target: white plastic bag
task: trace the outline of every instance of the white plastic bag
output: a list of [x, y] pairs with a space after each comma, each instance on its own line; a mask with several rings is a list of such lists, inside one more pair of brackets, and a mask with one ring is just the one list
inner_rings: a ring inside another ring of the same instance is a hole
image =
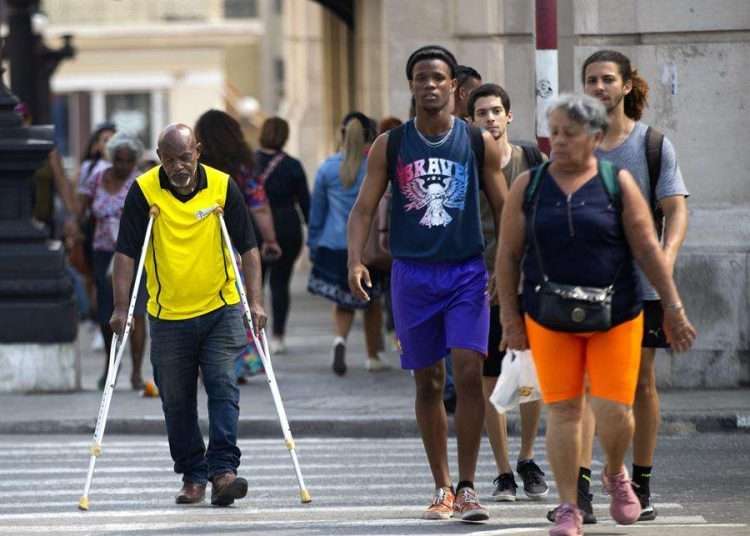
[[505, 413], [520, 404], [539, 400], [541, 395], [531, 352], [527, 351], [510, 351], [503, 361], [502, 372], [489, 399], [500, 413]]

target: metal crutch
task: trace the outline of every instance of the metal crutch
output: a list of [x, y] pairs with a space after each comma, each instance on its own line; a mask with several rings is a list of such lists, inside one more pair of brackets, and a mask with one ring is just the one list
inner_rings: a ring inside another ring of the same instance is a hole
[[235, 276], [235, 279], [247, 321], [251, 331], [254, 343], [264, 366], [266, 375], [287, 447], [292, 459], [300, 491], [300, 498], [302, 503], [308, 503], [312, 501], [310, 494], [305, 485], [295, 449], [295, 445], [276, 380], [271, 361], [264, 329], [260, 330], [260, 337], [256, 331], [252, 319], [246, 294], [238, 268], [229, 234], [223, 216], [223, 211], [220, 207], [215, 210], [219, 220], [223, 238], [228, 250]]
[[89, 449], [91, 455], [83, 494], [79, 501], [78, 509], [85, 511], [89, 510], [89, 501], [88, 496], [93, 477], [96, 460], [102, 453], [102, 441], [118, 371], [132, 324], [133, 314], [138, 294], [145, 259], [154, 221], [159, 214], [159, 209], [154, 204], [149, 211], [149, 218], [147, 226], [127, 315], [126, 324], [121, 339], [117, 334], [113, 334], [109, 356], [109, 362], [108, 371], [98, 415], [93, 439], [93, 443]]

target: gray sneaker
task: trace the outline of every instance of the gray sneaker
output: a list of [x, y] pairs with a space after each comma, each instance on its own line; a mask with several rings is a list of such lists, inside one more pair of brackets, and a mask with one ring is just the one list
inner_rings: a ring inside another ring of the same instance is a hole
[[523, 480], [525, 494], [531, 499], [539, 499], [548, 496], [549, 488], [544, 478], [545, 474], [533, 460], [518, 461], [516, 470]]
[[516, 501], [517, 484], [512, 473], [502, 473], [493, 482], [495, 488], [491, 495], [496, 502], [512, 502]]

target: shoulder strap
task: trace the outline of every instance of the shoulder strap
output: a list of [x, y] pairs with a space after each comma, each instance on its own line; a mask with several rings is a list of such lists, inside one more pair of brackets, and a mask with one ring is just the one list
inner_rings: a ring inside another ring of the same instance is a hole
[[398, 158], [398, 154], [406, 125], [405, 123], [388, 131], [387, 145], [386, 150], [386, 156], [387, 176], [388, 180], [393, 180], [396, 174], [395, 172]]
[[611, 202], [619, 209], [621, 208], [621, 199], [619, 183], [617, 176], [619, 173], [619, 169], [613, 164], [607, 160], [599, 159], [598, 164], [599, 174]]
[[549, 165], [551, 161], [547, 161], [536, 167], [529, 170], [531, 177], [530, 181], [527, 186], [525, 194], [525, 204], [530, 204], [534, 199], [538, 190], [540, 183], [546, 169]]
[[485, 157], [485, 148], [484, 141], [481, 129], [469, 124], [471, 143], [473, 152], [477, 161], [477, 168], [479, 176], [478, 181], [481, 187], [484, 184], [483, 169]]
[[646, 157], [649, 176], [650, 205], [657, 231], [657, 236], [661, 237], [663, 228], [663, 214], [659, 206], [656, 194], [656, 189], [661, 172], [662, 156], [662, 150], [664, 135], [660, 131], [649, 126], [646, 132], [645, 142]]
[[664, 136], [661, 132], [649, 126], [647, 129], [645, 139], [647, 140], [645, 145], [647, 164], [649, 176], [649, 185], [651, 196], [652, 209], [656, 204], [656, 188], [661, 171], [662, 151], [662, 147]]
[[544, 162], [542, 154], [538, 147], [534, 145], [520, 144], [527, 166], [530, 169], [538, 166]]
[[257, 180], [260, 185], [264, 185], [265, 182], [275, 169], [278, 166], [285, 156], [285, 154], [280, 150], [268, 163], [265, 168], [262, 172], [257, 178]]

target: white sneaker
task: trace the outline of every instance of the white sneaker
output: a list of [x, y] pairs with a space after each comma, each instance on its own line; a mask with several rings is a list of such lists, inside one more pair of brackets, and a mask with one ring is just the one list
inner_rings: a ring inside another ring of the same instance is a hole
[[368, 357], [366, 363], [366, 370], [370, 372], [377, 372], [387, 370], [391, 368], [389, 364], [384, 361], [379, 357], [375, 358], [371, 357]]
[[271, 353], [276, 355], [287, 354], [287, 348], [285, 344], [283, 339], [279, 338], [273, 337], [271, 341], [270, 348]]
[[95, 351], [99, 351], [104, 349], [104, 340], [100, 330], [97, 329], [95, 333], [91, 342], [91, 350]]

